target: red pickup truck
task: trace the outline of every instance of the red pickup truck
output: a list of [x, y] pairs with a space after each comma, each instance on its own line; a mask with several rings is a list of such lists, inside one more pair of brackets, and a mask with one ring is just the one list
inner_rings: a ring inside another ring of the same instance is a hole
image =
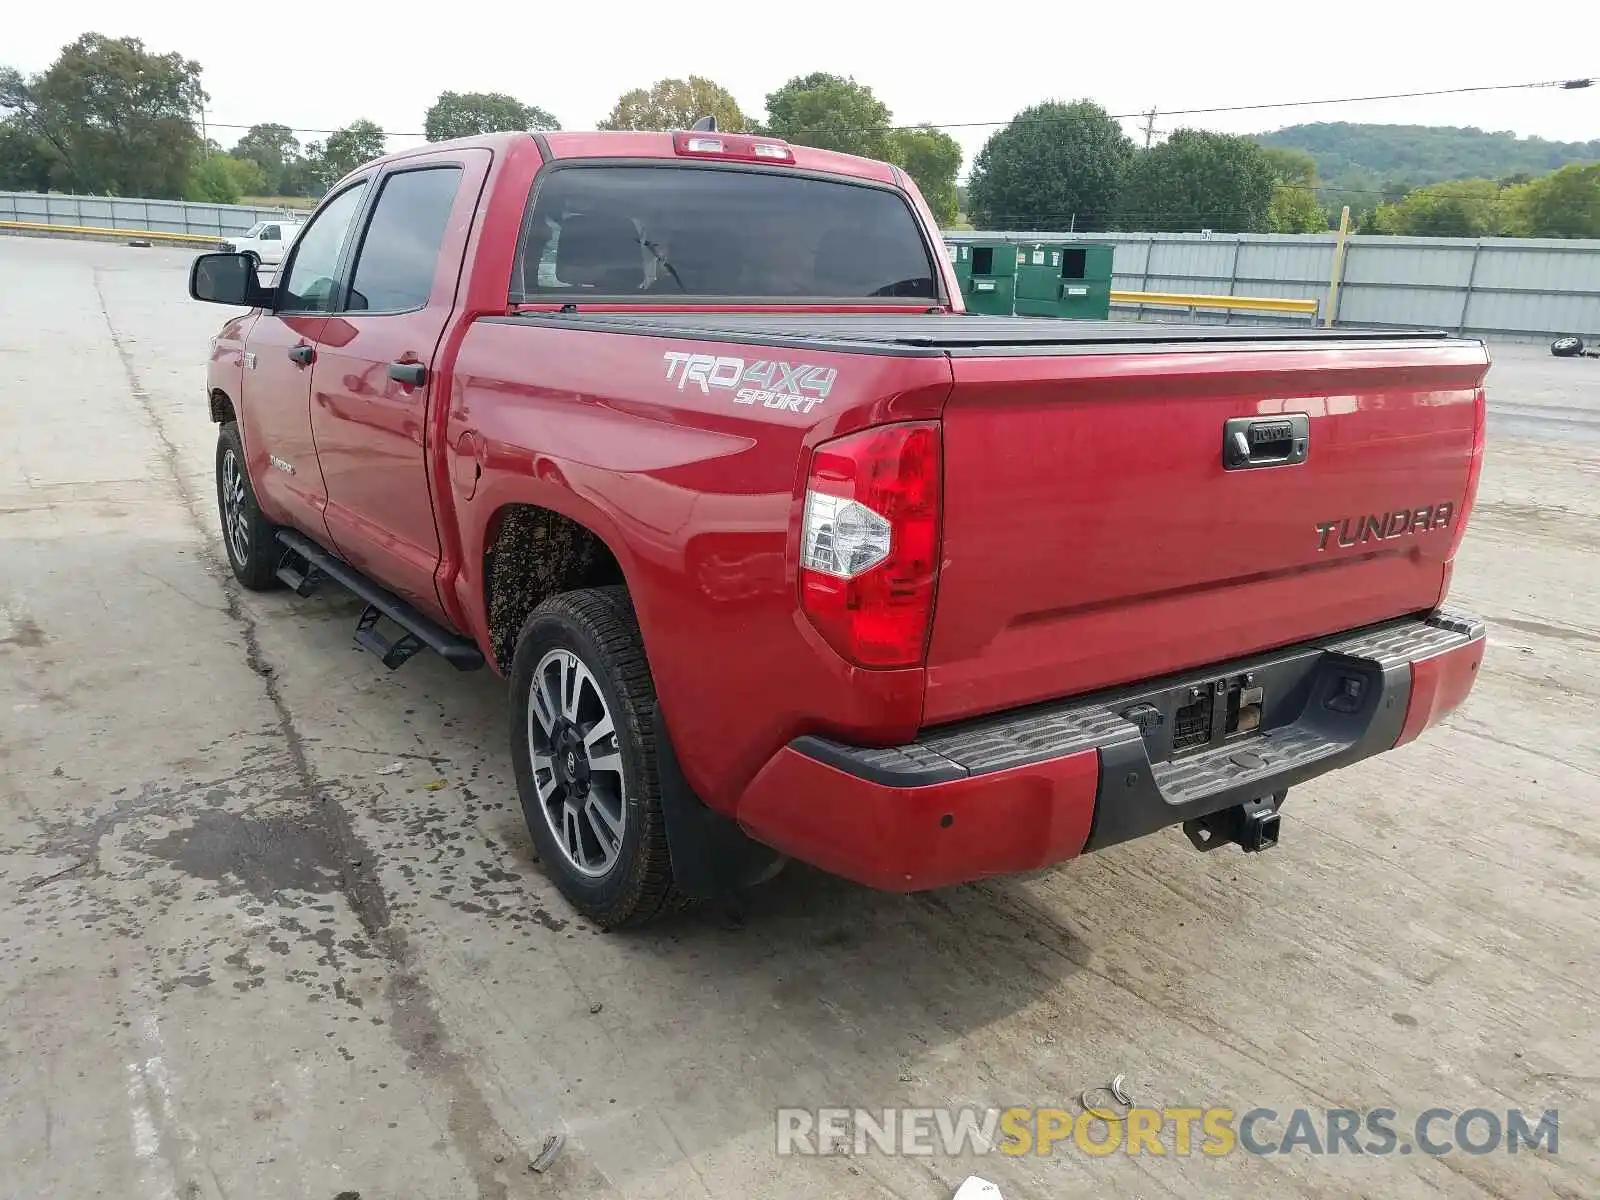
[[341, 586], [367, 601], [355, 637], [392, 669], [426, 647], [463, 670], [486, 665], [508, 678], [516, 784], [538, 854], [571, 903], [606, 928], [759, 879], [789, 855], [874, 887], [911, 891], [1033, 869], [1180, 823], [1198, 847], [1273, 845], [1286, 787], [1413, 739], [1468, 694], [1485, 647], [1482, 623], [1441, 608], [1476, 488], [1484, 441], [1483, 345], [1430, 333], [1074, 322], [967, 315], [926, 205], [897, 167], [751, 135], [690, 133], [504, 134], [428, 146], [370, 163], [338, 184], [305, 226], [270, 287], [241, 255], [200, 255], [189, 279], [194, 298], [244, 306], [213, 341], [208, 380], [224, 545], [245, 588]]

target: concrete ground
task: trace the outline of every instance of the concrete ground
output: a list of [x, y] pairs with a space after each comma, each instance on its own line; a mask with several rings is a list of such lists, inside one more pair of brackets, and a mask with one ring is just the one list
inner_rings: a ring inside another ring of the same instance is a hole
[[[629, 934], [599, 935], [572, 914], [532, 858], [510, 779], [503, 690], [489, 673], [461, 677], [427, 655], [393, 675], [350, 645], [355, 607], [347, 598], [241, 594], [221, 564], [201, 363], [223, 312], [184, 299], [184, 251], [0, 237], [0, 1151], [5, 1196], [156, 1198], [946, 1197], [973, 1171], [1002, 1184], [1006, 1200], [1072, 1196], [1591, 1196], [1599, 1194], [1597, 984], [1600, 979], [1600, 748], [1594, 736], [1600, 668], [1600, 360], [1553, 361], [1537, 346], [1496, 351], [1489, 461], [1452, 597], [1492, 622], [1484, 676], [1467, 707], [1416, 744], [1294, 791], [1281, 848], [1266, 856], [1196, 855], [1176, 830], [1043, 873], [913, 897], [881, 895], [796, 867], [754, 894], [742, 925], [713, 908]], [[1063, 1105], [1119, 1073], [1154, 1106], [1394, 1107], [1405, 1121], [1428, 1107], [1560, 1110], [1559, 1153], [1093, 1158], [1068, 1145], [1049, 1157], [776, 1157], [773, 1110], [786, 1105]], [[552, 1133], [566, 1140], [548, 1172], [528, 1168]]]

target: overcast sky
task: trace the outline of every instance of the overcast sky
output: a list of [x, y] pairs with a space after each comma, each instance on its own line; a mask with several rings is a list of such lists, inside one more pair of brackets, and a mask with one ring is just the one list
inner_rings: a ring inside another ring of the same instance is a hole
[[[1117, 113], [1312, 99], [1600, 75], [1600, 17], [1591, 5], [1574, 2], [1495, 6], [1488, 22], [1468, 17], [1469, 7], [1406, 0], [1299, 3], [973, 3], [940, 6], [885, 0], [645, 4], [622, 0], [551, 4], [528, 0], [514, 4], [224, 4], [170, 0], [141, 9], [127, 0], [73, 0], [63, 4], [20, 3], [4, 23], [0, 61], [28, 72], [45, 69], [63, 45], [87, 31], [140, 37], [153, 51], [178, 51], [202, 63], [212, 136], [228, 147], [248, 124], [273, 121], [313, 131], [368, 117], [395, 134], [391, 149], [419, 140], [424, 111], [440, 91], [503, 91], [552, 111], [567, 128], [592, 128], [624, 90], [671, 76], [705, 74], [730, 89], [746, 112], [760, 116], [766, 93], [794, 75], [823, 69], [869, 84], [902, 124], [1002, 122], [1020, 108], [1044, 99], [1089, 97]], [[1571, 141], [1600, 137], [1599, 84], [1585, 91], [1535, 90], [1158, 119], [1158, 130], [1190, 124], [1234, 133], [1318, 120], [1467, 125]], [[971, 159], [995, 126], [951, 128]]]

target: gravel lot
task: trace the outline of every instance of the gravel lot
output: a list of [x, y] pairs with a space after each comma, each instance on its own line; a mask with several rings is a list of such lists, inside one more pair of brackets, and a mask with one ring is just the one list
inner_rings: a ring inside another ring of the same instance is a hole
[[[532, 860], [511, 784], [501, 686], [489, 673], [462, 677], [426, 655], [393, 675], [350, 646], [356, 604], [340, 596], [241, 595], [220, 563], [201, 363], [222, 312], [184, 299], [184, 251], [0, 237], [0, 1178], [5, 1196], [150, 1198], [946, 1197], [973, 1171], [1002, 1184], [1006, 1200], [1072, 1196], [1592, 1196], [1598, 1194], [1600, 777], [1600, 360], [1552, 360], [1541, 347], [1496, 347], [1489, 460], [1452, 597], [1491, 621], [1486, 671], [1468, 706], [1417, 744], [1294, 791], [1275, 853], [1196, 855], [1176, 830], [1041, 874], [914, 897], [882, 896], [797, 867], [754, 894], [742, 925], [713, 908], [629, 935], [599, 935], [575, 918]], [[779, 1105], [1066, 1105], [1118, 1073], [1155, 1106], [1359, 1108], [1560, 1109], [1558, 1154], [1089, 1156], [1066, 1144], [1051, 1157], [777, 1157], [773, 1113]], [[566, 1144], [548, 1173], [530, 1173], [528, 1160], [558, 1131]]]

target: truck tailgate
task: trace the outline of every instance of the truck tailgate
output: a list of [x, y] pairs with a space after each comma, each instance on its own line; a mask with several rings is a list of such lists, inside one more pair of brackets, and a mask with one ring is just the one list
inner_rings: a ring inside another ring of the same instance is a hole
[[928, 663], [925, 721], [930, 724], [1157, 676], [1430, 608], [1441, 600], [1481, 461], [1485, 351], [1477, 342], [1439, 340], [1121, 349], [1087, 346], [1063, 353], [953, 354], [954, 388], [945, 408], [943, 553]]

